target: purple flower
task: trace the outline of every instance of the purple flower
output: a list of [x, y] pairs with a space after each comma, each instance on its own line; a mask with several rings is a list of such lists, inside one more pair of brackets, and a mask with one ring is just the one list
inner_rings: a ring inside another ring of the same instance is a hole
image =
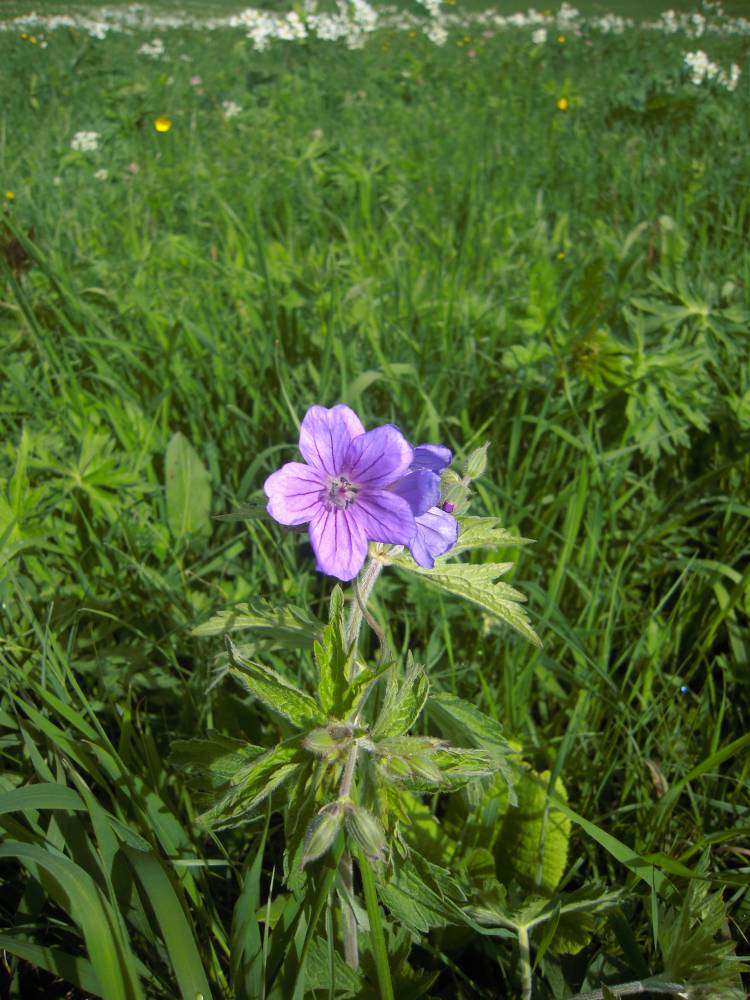
[[414, 450], [395, 425], [384, 425], [366, 433], [359, 419], [348, 406], [338, 405], [330, 409], [317, 405], [308, 409], [301, 426], [299, 446], [306, 463], [290, 462], [269, 476], [263, 487], [268, 498], [267, 510], [274, 519], [285, 525], [309, 524], [309, 536], [320, 571], [344, 581], [354, 579], [365, 561], [369, 541], [407, 545], [416, 533], [415, 518], [408, 499], [385, 488], [406, 476], [414, 457]]
[[423, 444], [414, 449], [414, 456], [407, 475], [392, 487], [394, 493], [406, 499], [415, 518], [415, 532], [407, 546], [417, 564], [425, 568], [433, 569], [436, 557], [443, 554], [455, 545], [458, 535], [458, 523], [449, 511], [440, 507], [440, 472], [450, 463], [452, 456], [449, 449], [441, 445]]

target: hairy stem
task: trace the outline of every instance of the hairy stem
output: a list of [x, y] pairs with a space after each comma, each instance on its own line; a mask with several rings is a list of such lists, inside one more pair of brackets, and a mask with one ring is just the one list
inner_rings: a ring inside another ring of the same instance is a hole
[[[349, 966], [356, 972], [359, 968], [359, 958], [356, 917], [352, 908], [347, 901], [342, 901], [342, 922], [344, 953], [345, 959]], [[339, 864], [339, 875], [348, 895], [353, 895], [353, 862], [351, 852], [346, 850]]]
[[[679, 984], [662, 980], [656, 977], [639, 981], [632, 981], [624, 984], [608, 986], [609, 992], [617, 998], [636, 995], [646, 992], [666, 994], [683, 998], [687, 998], [688, 994], [684, 984]], [[569, 1000], [603, 1000], [604, 990], [599, 990], [577, 994]]]
[[519, 953], [522, 993], [522, 1000], [531, 1000], [532, 994], [532, 974], [529, 936], [527, 927], [518, 927], [518, 934]]
[[370, 595], [384, 564], [376, 559], [370, 559], [364, 568], [355, 584], [356, 600], [352, 603], [346, 628], [346, 640], [349, 647], [356, 645]]

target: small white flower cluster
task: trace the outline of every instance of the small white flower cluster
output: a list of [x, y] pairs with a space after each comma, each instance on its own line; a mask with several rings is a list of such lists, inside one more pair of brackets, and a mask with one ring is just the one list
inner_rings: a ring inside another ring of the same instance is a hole
[[[293, 9], [285, 13], [250, 7], [233, 14], [197, 16], [185, 13], [159, 14], [143, 4], [94, 7], [95, 15], [69, 14], [40, 15], [32, 13], [10, 18], [0, 18], [0, 31], [33, 31], [38, 35], [60, 28], [86, 32], [94, 38], [105, 39], [110, 32], [159, 34], [178, 28], [208, 31], [227, 29], [243, 29], [257, 50], [266, 49], [273, 40], [294, 41], [310, 37], [331, 41], [342, 40], [349, 48], [360, 48], [377, 29], [421, 32], [436, 45], [444, 44], [451, 31], [477, 33], [482, 32], [488, 37], [500, 31], [532, 29], [532, 43], [542, 45], [542, 32], [557, 32], [571, 36], [580, 34], [583, 29], [606, 33], [620, 34], [627, 29], [654, 31], [669, 34], [682, 33], [689, 39], [711, 34], [750, 36], [750, 19], [726, 16], [719, 4], [704, 0], [702, 13], [679, 13], [669, 10], [650, 21], [639, 22], [613, 14], [585, 17], [569, 3], [564, 2], [556, 15], [532, 9], [504, 16], [490, 8], [473, 12], [445, 9], [444, 0], [417, 0], [423, 9], [422, 15], [398, 9], [386, 2], [375, 8], [369, 0], [336, 0], [336, 8], [325, 12], [318, 9], [319, 0], [302, 0], [302, 17]], [[137, 50], [139, 54], [156, 59], [164, 55], [165, 47], [160, 37], [153, 37]]]
[[691, 74], [690, 79], [693, 84], [698, 85], [702, 84], [704, 80], [715, 81], [720, 85], [732, 92], [736, 89], [741, 73], [740, 67], [736, 64], [732, 64], [728, 76], [724, 69], [716, 63], [710, 61], [706, 53], [702, 50], [686, 53], [684, 61]]
[[163, 42], [158, 36], [150, 42], [146, 42], [137, 50], [137, 54], [156, 59], [164, 55], [165, 49]]
[[79, 131], [73, 137], [71, 141], [71, 147], [74, 151], [87, 153], [96, 151], [98, 147], [99, 133], [92, 131]]
[[245, 28], [248, 37], [252, 40], [254, 48], [259, 51], [265, 50], [268, 46], [269, 40], [274, 39], [289, 41], [305, 38], [307, 34], [305, 26], [297, 13], [293, 11], [283, 15], [279, 15], [257, 9], [249, 8], [229, 18], [229, 26]]
[[223, 117], [228, 120], [235, 117], [241, 113], [242, 109], [240, 105], [233, 101], [229, 100], [222, 101]]
[[533, 32], [531, 37], [532, 43], [536, 45], [540, 45], [545, 43], [547, 39], [547, 30], [544, 28], [538, 28]]

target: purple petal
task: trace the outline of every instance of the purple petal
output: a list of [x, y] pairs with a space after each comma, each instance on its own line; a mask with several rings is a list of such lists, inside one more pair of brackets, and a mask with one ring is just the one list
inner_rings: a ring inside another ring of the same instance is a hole
[[417, 531], [409, 544], [409, 549], [417, 564], [425, 568], [433, 568], [436, 557], [445, 553], [456, 544], [458, 536], [458, 523], [454, 517], [439, 508], [435, 507], [416, 519]]
[[352, 439], [365, 433], [364, 428], [356, 414], [347, 406], [340, 404], [330, 409], [317, 405], [311, 407], [307, 412], [301, 424], [299, 447], [305, 460], [312, 466], [327, 475], [334, 476], [341, 472], [344, 459]]
[[441, 445], [429, 444], [424, 444], [416, 447], [414, 451], [414, 457], [412, 463], [412, 471], [426, 469], [436, 473], [441, 473], [442, 469], [448, 466], [452, 459], [452, 452], [446, 447]]
[[426, 469], [420, 469], [409, 473], [391, 487], [391, 492], [400, 496], [408, 502], [412, 512], [415, 516], [422, 515], [432, 507], [438, 505], [440, 497], [440, 480], [437, 474]]
[[317, 570], [346, 582], [357, 576], [365, 561], [368, 549], [368, 542], [352, 513], [352, 508], [344, 510], [335, 507], [329, 510], [322, 507], [310, 522], [309, 536], [317, 561]]
[[362, 533], [368, 540], [393, 544], [408, 544], [416, 529], [416, 523], [408, 502], [390, 491], [368, 489], [362, 491], [347, 512], [354, 517]]
[[264, 491], [269, 499], [267, 510], [274, 519], [285, 525], [298, 525], [310, 521], [320, 506], [319, 496], [324, 487], [321, 475], [314, 469], [302, 463], [293, 462], [286, 464], [267, 478], [264, 484]]
[[394, 425], [384, 425], [351, 440], [342, 471], [347, 472], [355, 483], [374, 488], [380, 488], [390, 484], [404, 475], [408, 469], [413, 457], [413, 449], [401, 432]]

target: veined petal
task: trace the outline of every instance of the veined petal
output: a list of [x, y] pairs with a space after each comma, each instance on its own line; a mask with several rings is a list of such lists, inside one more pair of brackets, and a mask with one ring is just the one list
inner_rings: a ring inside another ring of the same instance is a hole
[[440, 479], [436, 473], [425, 469], [419, 469], [409, 473], [392, 486], [390, 491], [400, 496], [408, 502], [411, 510], [415, 516], [422, 515], [431, 508], [438, 505], [440, 497]]
[[404, 545], [409, 543], [416, 530], [416, 523], [410, 507], [406, 500], [390, 491], [365, 489], [358, 496], [356, 500], [347, 511], [356, 521], [364, 537], [370, 541]]
[[268, 498], [267, 510], [274, 519], [285, 525], [297, 525], [309, 522], [321, 506], [319, 496], [324, 487], [321, 475], [313, 468], [302, 463], [293, 462], [286, 464], [267, 478], [264, 484], [264, 490]]
[[415, 447], [412, 463], [412, 471], [426, 469], [436, 473], [441, 473], [442, 469], [448, 466], [452, 459], [452, 452], [446, 447], [441, 445], [431, 444], [423, 444]]
[[441, 509], [436, 507], [416, 518], [416, 533], [409, 543], [409, 549], [417, 564], [425, 568], [433, 568], [436, 557], [447, 552], [457, 542], [459, 525], [456, 519]]
[[345, 510], [333, 507], [329, 511], [322, 506], [310, 523], [309, 536], [317, 561], [317, 570], [346, 582], [357, 576], [365, 561], [368, 549], [368, 542], [352, 513], [352, 509]]
[[356, 484], [378, 489], [390, 484], [404, 475], [408, 469], [413, 457], [413, 449], [401, 432], [394, 425], [384, 425], [354, 438], [348, 448], [342, 471], [348, 474]]
[[312, 466], [327, 475], [334, 476], [341, 472], [344, 460], [352, 439], [365, 433], [364, 428], [356, 414], [347, 406], [340, 404], [328, 409], [318, 404], [309, 408], [302, 422], [300, 433], [299, 448], [306, 461]]

